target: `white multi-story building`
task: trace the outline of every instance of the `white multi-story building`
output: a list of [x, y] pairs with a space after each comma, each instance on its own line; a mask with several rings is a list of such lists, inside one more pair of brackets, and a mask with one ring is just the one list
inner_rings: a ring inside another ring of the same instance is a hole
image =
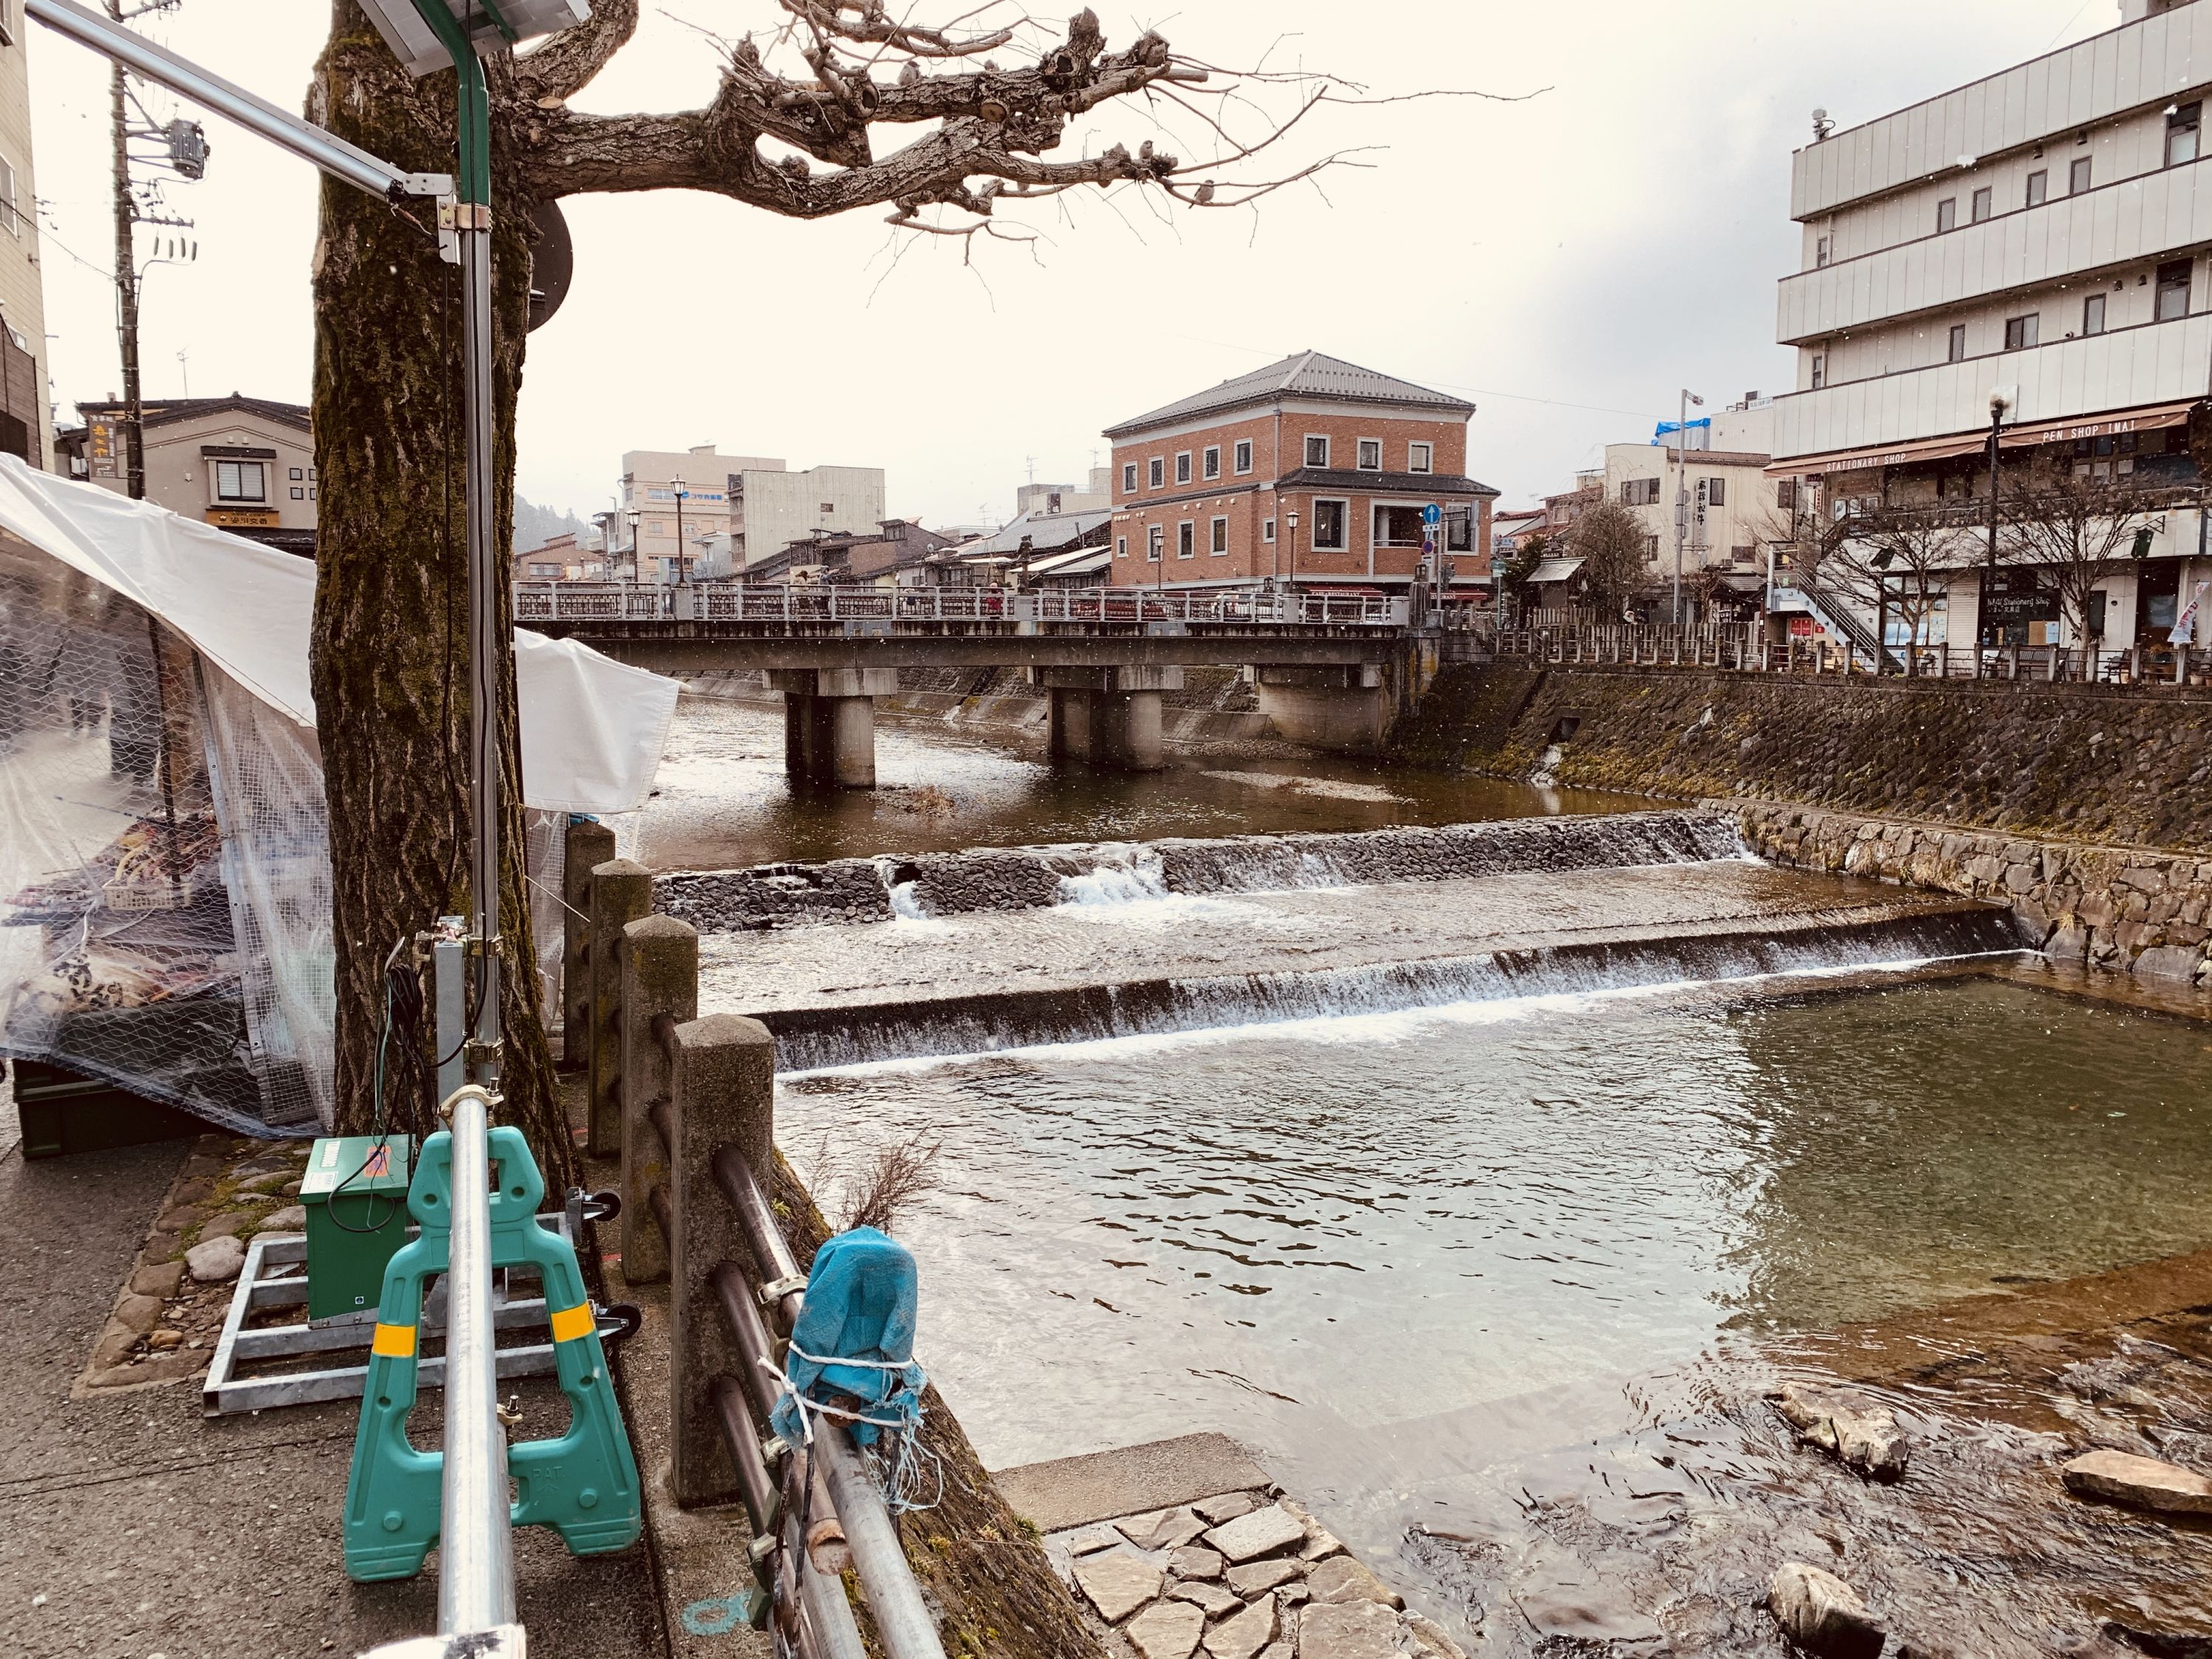
[[793, 472], [781, 459], [722, 455], [710, 443], [683, 452], [626, 452], [623, 459], [623, 512], [633, 529], [637, 579], [659, 582], [727, 574], [817, 534], [873, 532], [884, 517], [885, 473], [878, 468], [823, 466]]
[[1073, 484], [1030, 483], [1018, 488], [1016, 494], [1016, 518], [1031, 514], [1052, 517], [1106, 510], [1112, 507], [1111, 468], [1095, 465], [1090, 469], [1088, 488], [1079, 489]]
[[[1790, 212], [1803, 231], [1800, 270], [1780, 282], [1778, 338], [1797, 349], [1796, 389], [1773, 402], [1773, 470], [1818, 481], [1832, 511], [1853, 501], [1989, 500], [1989, 449], [1994, 405], [2003, 471], [2071, 457], [2075, 467], [2195, 484], [2189, 438], [2212, 386], [2212, 161], [2203, 125], [2212, 94], [2212, 4], [2202, 0], [2122, 0], [2118, 27], [1879, 118], [1821, 136], [1794, 155]], [[2101, 609], [2107, 645], [2162, 640], [2205, 542], [2198, 510], [2162, 513], [2148, 557], [2113, 578]], [[1949, 593], [1948, 639], [2065, 643], [2055, 613], [2036, 619], [2015, 602], [1983, 624], [1981, 578], [1962, 574]]]
[[47, 380], [40, 244], [33, 179], [32, 133], [25, 33], [28, 26], [20, 5], [0, 0], [0, 452], [15, 454], [42, 470], [50, 465], [52, 422]]

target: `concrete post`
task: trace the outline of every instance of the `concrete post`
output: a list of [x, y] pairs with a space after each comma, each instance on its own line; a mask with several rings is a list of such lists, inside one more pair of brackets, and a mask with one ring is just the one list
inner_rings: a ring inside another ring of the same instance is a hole
[[716, 1376], [738, 1373], [744, 1364], [712, 1278], [721, 1263], [747, 1261], [747, 1246], [735, 1212], [712, 1173], [713, 1157], [724, 1145], [735, 1145], [766, 1187], [773, 1158], [774, 1040], [766, 1028], [756, 1020], [719, 1013], [677, 1026], [670, 1085], [671, 1327], [670, 1402], [674, 1495], [684, 1507], [727, 1501], [737, 1495], [737, 1484], [712, 1387]]
[[629, 860], [611, 860], [592, 868], [591, 889], [589, 1104], [587, 1147], [592, 1157], [618, 1156], [622, 1145], [619, 1106], [621, 1054], [619, 1024], [623, 928], [650, 912], [652, 877], [644, 867]]
[[622, 989], [619, 1012], [619, 1075], [623, 1079], [621, 1247], [624, 1277], [631, 1283], [659, 1282], [668, 1276], [669, 1247], [652, 1212], [649, 1194], [670, 1178], [666, 1148], [648, 1113], [655, 1103], [671, 1099], [671, 1061], [653, 1026], [663, 1015], [679, 1025], [697, 1018], [698, 944], [696, 930], [674, 918], [650, 914], [623, 929]]
[[569, 1072], [584, 1068], [589, 1061], [591, 1022], [588, 953], [592, 872], [599, 865], [615, 858], [615, 837], [611, 829], [597, 821], [578, 820], [568, 824], [564, 844], [562, 893], [564, 906], [562, 994], [562, 1067]]
[[1379, 664], [1342, 666], [1261, 665], [1254, 670], [1259, 709], [1274, 732], [1287, 740], [1319, 749], [1366, 753], [1380, 747], [1387, 723], [1383, 669]]
[[1183, 685], [1182, 668], [1173, 665], [1133, 665], [1097, 667], [1031, 667], [1030, 682], [1049, 691], [1048, 742], [1055, 757], [1087, 760], [1096, 767], [1121, 770], [1154, 770], [1164, 765], [1160, 692]]
[[874, 698], [896, 692], [896, 670], [862, 669], [770, 670], [768, 676], [769, 687], [785, 693], [787, 775], [793, 789], [872, 788], [876, 782], [873, 754]]

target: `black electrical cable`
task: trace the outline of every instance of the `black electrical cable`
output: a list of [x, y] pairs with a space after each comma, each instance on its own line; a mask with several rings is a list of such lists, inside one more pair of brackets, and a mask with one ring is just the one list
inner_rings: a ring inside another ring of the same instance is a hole
[[[347, 1187], [367, 1173], [382, 1154], [388, 1171], [390, 1151], [385, 1083], [386, 1066], [394, 1021], [396, 991], [393, 971], [406, 942], [404, 936], [387, 957], [385, 970], [385, 1011], [374, 1068], [374, 1093], [371, 1131], [372, 1144], [358, 1166], [333, 1187], [325, 1203], [325, 1212], [333, 1225], [348, 1233], [361, 1236], [380, 1233], [404, 1206], [404, 1198], [370, 1192], [366, 1207], [367, 1225], [354, 1226], [343, 1220], [337, 1203]], [[378, 1218], [374, 1207], [378, 1196], [385, 1196], [389, 1208]], [[418, 1011], [420, 993], [418, 981], [416, 993]]]

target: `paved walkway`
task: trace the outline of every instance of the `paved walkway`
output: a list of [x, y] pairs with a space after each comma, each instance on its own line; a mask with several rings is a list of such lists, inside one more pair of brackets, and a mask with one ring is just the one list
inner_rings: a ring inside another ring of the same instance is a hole
[[[122, 1659], [321, 1659], [434, 1628], [435, 1576], [405, 1583], [356, 1587], [342, 1574], [339, 1521], [356, 1415], [351, 1405], [295, 1407], [240, 1419], [204, 1420], [195, 1384], [159, 1385], [72, 1401], [68, 1397], [140, 1243], [190, 1144], [185, 1141], [27, 1163], [8, 1127], [0, 1127], [0, 1653]], [[667, 1653], [653, 1574], [646, 1547], [599, 1560], [572, 1560], [552, 1535], [532, 1530], [517, 1535], [518, 1598], [534, 1656], [618, 1659]]]

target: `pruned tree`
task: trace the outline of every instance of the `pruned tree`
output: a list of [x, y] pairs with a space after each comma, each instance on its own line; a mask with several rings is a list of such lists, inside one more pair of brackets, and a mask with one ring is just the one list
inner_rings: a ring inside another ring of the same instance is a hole
[[2076, 645], [2087, 644], [2091, 598], [2125, 568], [2141, 545], [2146, 551], [2153, 515], [2166, 506], [2179, 504], [2188, 497], [2145, 483], [2127, 474], [2097, 478], [2089, 466], [2063, 457], [2038, 462], [2004, 496], [1999, 533], [1999, 556], [2008, 562], [2030, 568], [2054, 593]]
[[[705, 107], [669, 112], [593, 115], [570, 104], [634, 35], [638, 0], [596, 0], [590, 21], [526, 51], [490, 58], [494, 257], [495, 523], [512, 524], [514, 410], [524, 358], [533, 210], [577, 192], [696, 189], [803, 220], [881, 206], [901, 232], [964, 239], [1022, 236], [1004, 210], [1081, 189], [1132, 190], [1193, 208], [1241, 206], [1346, 159], [1340, 153], [1273, 167], [1277, 143], [1322, 102], [1372, 102], [1348, 82], [1306, 75], [1224, 76], [1147, 31], [1116, 50], [1087, 9], [1057, 33], [989, 3], [935, 26], [878, 0], [757, 0], [769, 30], [701, 47], [721, 54], [720, 86]], [[319, 565], [312, 672], [320, 722], [336, 892], [337, 1088], [342, 1127], [363, 1127], [371, 1117], [383, 963], [394, 941], [465, 905], [465, 627], [458, 286], [420, 212], [325, 183], [314, 258], [314, 428], [320, 491]], [[315, 70], [307, 112], [342, 137], [410, 171], [453, 171], [454, 86], [450, 71], [410, 79], [353, 0], [333, 0], [331, 34]], [[534, 998], [524, 872], [510, 856], [501, 892], [508, 1117], [522, 1123], [556, 1185], [575, 1167]], [[1186, 162], [1147, 138], [1052, 157], [1085, 116], [1109, 104], [1196, 135], [1203, 156]], [[514, 710], [501, 709], [507, 848], [521, 845]], [[511, 656], [495, 672], [511, 686]]]
[[1583, 561], [1578, 574], [1594, 605], [1607, 620], [1618, 620], [1623, 614], [1627, 600], [1645, 585], [1646, 533], [1637, 517], [1617, 501], [1601, 501], [1578, 514], [1565, 536], [1570, 555]]
[[[1972, 524], [1954, 506], [1929, 502], [1882, 507], [1839, 520], [1821, 544], [1816, 567], [1819, 585], [1876, 617], [1879, 625], [1895, 617], [1905, 632], [1906, 674], [1917, 673], [1919, 650], [1927, 641], [1934, 616], [1944, 605], [1952, 577], [1975, 565], [1980, 554]], [[1877, 627], [1886, 647], [1887, 626]]]

